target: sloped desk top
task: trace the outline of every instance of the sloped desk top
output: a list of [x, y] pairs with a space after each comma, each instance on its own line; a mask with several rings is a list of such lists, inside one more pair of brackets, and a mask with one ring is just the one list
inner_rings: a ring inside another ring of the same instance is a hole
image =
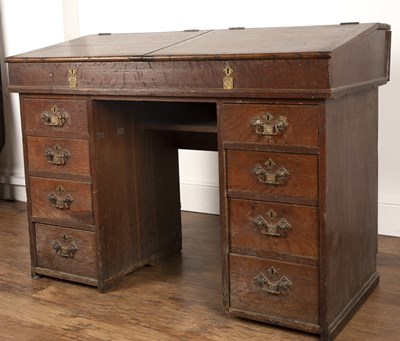
[[[45, 92], [60, 93], [81, 92], [95, 94], [113, 91], [128, 95], [162, 95], [230, 97], [237, 97], [239, 92], [245, 91], [247, 97], [275, 97], [310, 98], [331, 98], [386, 83], [389, 77], [390, 26], [378, 23], [279, 28], [260, 28], [149, 33], [91, 35], [30, 52], [7, 58], [10, 70], [10, 91], [41, 93]], [[228, 66], [234, 84], [229, 93], [223, 89], [223, 81]], [[77, 88], [71, 88], [68, 83], [68, 70], [76, 70]]]

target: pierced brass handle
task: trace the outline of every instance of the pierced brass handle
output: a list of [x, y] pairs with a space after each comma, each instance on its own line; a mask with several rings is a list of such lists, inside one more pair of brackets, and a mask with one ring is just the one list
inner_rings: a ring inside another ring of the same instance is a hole
[[62, 257], [67, 258], [74, 258], [75, 253], [79, 250], [78, 249], [74, 242], [73, 242], [71, 237], [65, 234], [64, 234], [60, 236], [59, 240], [57, 240], [53, 241], [52, 246], [52, 247], [56, 254], [57, 254]]
[[44, 112], [41, 117], [44, 121], [45, 125], [49, 126], [58, 127], [63, 127], [69, 118], [70, 117], [68, 113], [64, 111], [61, 111], [55, 104], [50, 110], [50, 112]]
[[253, 221], [254, 225], [258, 227], [261, 234], [267, 235], [269, 236], [278, 237], [282, 236], [282, 232], [285, 233], [291, 226], [288, 221], [284, 218], [279, 219], [276, 213], [271, 209], [267, 213], [265, 218], [261, 215], [257, 216]]
[[260, 135], [273, 136], [283, 132], [289, 125], [285, 116], [280, 116], [276, 119], [274, 119], [274, 116], [267, 111], [261, 118], [258, 116], [251, 120], [249, 124], [253, 127], [255, 132]]
[[[254, 280], [260, 286], [261, 290], [270, 294], [275, 295], [279, 295], [287, 291], [293, 284], [285, 275], [278, 280], [274, 281], [269, 279], [264, 273], [260, 273]], [[279, 271], [273, 267], [272, 267], [267, 270], [267, 274], [271, 277], [274, 277], [278, 275]]]
[[289, 175], [289, 173], [283, 166], [279, 166], [269, 158], [264, 164], [264, 168], [261, 164], [255, 165], [254, 172], [258, 179], [262, 183], [276, 185], [280, 185], [285, 183]]
[[73, 199], [70, 194], [67, 193], [64, 188], [60, 185], [56, 188], [55, 192], [53, 192], [48, 195], [48, 199], [52, 207], [62, 210], [69, 210], [72, 203], [73, 203]]
[[66, 149], [62, 148], [60, 145], [56, 144], [53, 148], [50, 148], [46, 149], [44, 154], [48, 162], [48, 163], [61, 166], [66, 165], [67, 162], [71, 156], [70, 152]]

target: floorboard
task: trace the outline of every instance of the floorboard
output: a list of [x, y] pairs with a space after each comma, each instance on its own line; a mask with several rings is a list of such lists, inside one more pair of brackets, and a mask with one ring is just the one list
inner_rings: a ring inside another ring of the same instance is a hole
[[[296, 341], [317, 340], [316, 336], [226, 316], [222, 309], [221, 284], [221, 262], [219, 240], [219, 216], [183, 212], [183, 251], [157, 267], [146, 267], [125, 277], [121, 284], [111, 291], [100, 295], [95, 288], [43, 277], [34, 281], [30, 276], [30, 268], [26, 205], [18, 202], [0, 201], [0, 340], [38, 340], [42, 341], [67, 340], [138, 340], [196, 340], [200, 341], [215, 340], [247, 340]], [[379, 236], [378, 269], [381, 276], [380, 284], [336, 339], [338, 341], [399, 341], [400, 330], [400, 238]]]

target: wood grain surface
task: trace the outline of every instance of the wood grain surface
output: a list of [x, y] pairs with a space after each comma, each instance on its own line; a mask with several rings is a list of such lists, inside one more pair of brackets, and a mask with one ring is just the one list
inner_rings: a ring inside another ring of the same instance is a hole
[[[229, 318], [223, 311], [221, 300], [219, 221], [217, 216], [189, 213], [183, 213], [183, 253], [156, 267], [147, 267], [129, 276], [114, 290], [105, 294], [99, 294], [95, 288], [44, 277], [33, 281], [30, 276], [29, 243], [25, 203], [0, 201], [0, 327], [1, 339], [7, 341], [19, 341], [38, 340], [45, 341], [78, 339], [83, 340], [101, 340], [146, 341], [150, 340], [173, 341], [179, 340], [218, 341], [232, 340], [305, 341], [317, 340], [316, 336], [237, 318]], [[378, 269], [381, 275], [381, 283], [337, 337], [335, 341], [397, 341], [400, 330], [400, 272], [400, 238], [379, 236]]]

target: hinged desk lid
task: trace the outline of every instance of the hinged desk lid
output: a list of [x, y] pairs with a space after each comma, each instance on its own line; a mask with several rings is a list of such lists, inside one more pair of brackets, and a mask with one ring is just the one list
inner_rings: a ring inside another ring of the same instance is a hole
[[[154, 95], [159, 91], [171, 95], [184, 95], [189, 91], [192, 96], [206, 96], [212, 93], [214, 97], [225, 97], [238, 96], [263, 97], [273, 95], [279, 97], [338, 97], [356, 88], [376, 86], [386, 83], [389, 77], [390, 26], [383, 24], [351, 24], [320, 26], [275, 28], [260, 28], [148, 33], [91, 35], [5, 59], [10, 65], [10, 90], [20, 92], [42, 92], [51, 88], [53, 93], [67, 93], [77, 91], [95, 94], [101, 91], [119, 91], [123, 94], [145, 94], [149, 92]], [[72, 72], [77, 81], [72, 90], [64, 79]], [[84, 78], [83, 68], [92, 73], [91, 82]], [[61, 70], [59, 63], [68, 63], [72, 65]], [[229, 70], [231, 79], [226, 81], [226, 70]], [[106, 83], [96, 78], [108, 76]], [[103, 64], [96, 69], [95, 62]], [[232, 90], [229, 95], [222, 90]], [[31, 63], [40, 63], [35, 68]], [[101, 73], [96, 77], [96, 70]]]

